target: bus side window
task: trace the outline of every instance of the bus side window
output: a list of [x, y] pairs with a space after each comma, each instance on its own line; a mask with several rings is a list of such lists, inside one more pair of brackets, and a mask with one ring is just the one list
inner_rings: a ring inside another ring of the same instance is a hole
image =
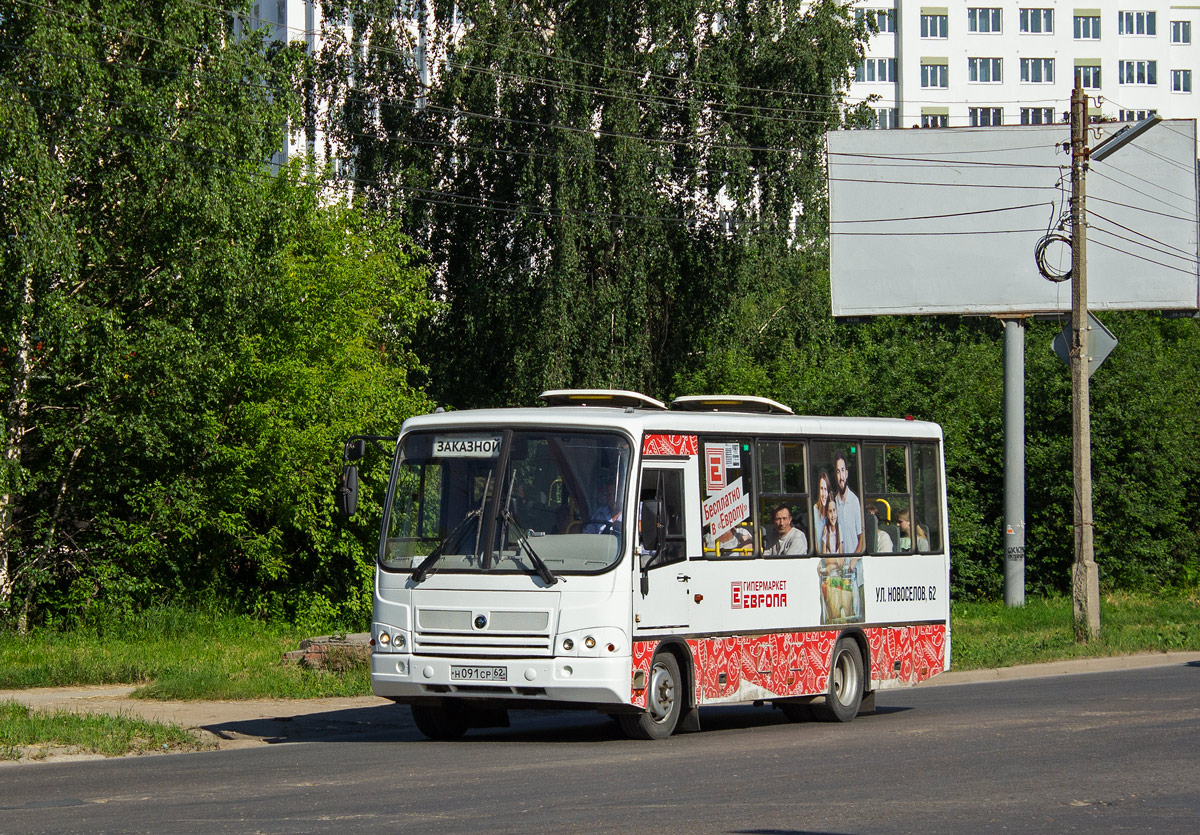
[[703, 473], [700, 484], [702, 515], [703, 556], [722, 558], [750, 558], [758, 555], [761, 536], [756, 535], [757, 515], [754, 503], [756, 472], [750, 443], [741, 440], [705, 438], [701, 445], [701, 464]]
[[943, 547], [941, 509], [938, 479], [939, 467], [938, 445], [922, 443], [913, 445], [914, 459], [913, 473], [914, 479], [913, 510], [914, 517], [912, 521], [915, 550], [919, 552], [940, 552]]
[[859, 444], [853, 441], [813, 441], [810, 446], [810, 463], [815, 485], [814, 492], [816, 499], [813, 522], [816, 554], [863, 554], [867, 545], [860, 479]]
[[[679, 469], [655, 469], [647, 468], [643, 470], [639, 499], [639, 503], [649, 501], [662, 502], [664, 517], [661, 521], [664, 531], [664, 539], [658, 550], [660, 557], [655, 564], [664, 565], [684, 560], [686, 556], [686, 543], [683, 483], [683, 471]], [[639, 511], [639, 531], [641, 527], [641, 515]]]

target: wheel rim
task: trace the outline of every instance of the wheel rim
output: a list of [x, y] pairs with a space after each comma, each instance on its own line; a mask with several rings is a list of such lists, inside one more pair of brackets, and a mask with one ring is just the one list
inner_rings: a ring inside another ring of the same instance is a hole
[[853, 702], [854, 696], [859, 687], [858, 674], [851, 652], [845, 651], [839, 654], [833, 670], [833, 693], [838, 702], [843, 705], [848, 705]]
[[669, 670], [663, 664], [655, 664], [652, 670], [648, 699], [648, 709], [653, 721], [660, 723], [666, 720], [671, 714], [676, 698], [676, 684]]

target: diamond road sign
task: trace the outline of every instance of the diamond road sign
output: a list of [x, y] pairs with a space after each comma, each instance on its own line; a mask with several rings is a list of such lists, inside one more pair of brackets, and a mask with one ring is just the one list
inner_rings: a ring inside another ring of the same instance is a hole
[[[1116, 337], [1089, 311], [1087, 332], [1088, 338], [1087, 355], [1089, 364], [1088, 371], [1089, 379], [1118, 344]], [[1052, 351], [1065, 363], [1070, 364], [1071, 326], [1069, 322], [1052, 341]]]

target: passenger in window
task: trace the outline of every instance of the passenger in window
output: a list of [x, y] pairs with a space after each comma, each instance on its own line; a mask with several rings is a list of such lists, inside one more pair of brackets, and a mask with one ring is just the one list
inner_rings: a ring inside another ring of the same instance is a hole
[[[897, 522], [899, 530], [898, 545], [902, 551], [911, 551], [913, 544], [910, 514], [909, 509], [901, 509], [897, 515]], [[929, 551], [929, 544], [926, 528], [918, 524], [917, 533], [917, 551]]]
[[843, 451], [837, 450], [834, 457], [837, 486], [836, 501], [842, 528], [840, 533], [844, 544], [844, 553], [858, 553], [863, 551], [865, 544], [865, 537], [863, 529], [863, 515], [860, 501], [849, 487], [849, 474], [847, 458]]
[[818, 498], [813, 507], [814, 533], [814, 539], [819, 549], [822, 538], [824, 526], [827, 515], [827, 506], [832, 496], [830, 477], [826, 471], [821, 471], [818, 478]]
[[707, 531], [704, 535], [705, 546], [707, 551], [719, 551], [718, 556], [740, 557], [749, 555], [747, 549], [753, 548], [754, 535], [745, 525], [739, 525], [714, 538], [712, 534]]
[[823, 554], [840, 554], [844, 552], [844, 545], [839, 524], [839, 516], [837, 502], [831, 497], [826, 505], [825, 518], [822, 528], [822, 536], [820, 541], [819, 552]]
[[798, 555], [806, 555], [808, 551], [808, 544], [806, 535], [800, 530], [792, 526], [792, 517], [790, 509], [786, 504], [780, 504], [773, 511], [773, 532], [768, 538], [768, 542], [765, 552], [767, 556]]
[[894, 544], [890, 535], [883, 527], [887, 518], [887, 509], [885, 504], [877, 500], [867, 505], [867, 511], [874, 519], [874, 524], [868, 524], [868, 529], [874, 528], [875, 534], [874, 553], [894, 553]]

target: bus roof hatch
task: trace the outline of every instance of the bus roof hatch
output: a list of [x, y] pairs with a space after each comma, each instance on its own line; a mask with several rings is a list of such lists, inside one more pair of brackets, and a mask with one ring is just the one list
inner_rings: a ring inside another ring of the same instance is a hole
[[776, 401], [762, 397], [737, 395], [705, 395], [676, 397], [671, 403], [671, 409], [683, 411], [709, 411], [740, 412], [793, 415], [794, 411], [789, 407]]
[[636, 392], [623, 390], [585, 389], [567, 389], [563, 390], [548, 390], [541, 393], [540, 399], [550, 406], [607, 406], [621, 408], [628, 407], [664, 411], [668, 408], [663, 402]]

